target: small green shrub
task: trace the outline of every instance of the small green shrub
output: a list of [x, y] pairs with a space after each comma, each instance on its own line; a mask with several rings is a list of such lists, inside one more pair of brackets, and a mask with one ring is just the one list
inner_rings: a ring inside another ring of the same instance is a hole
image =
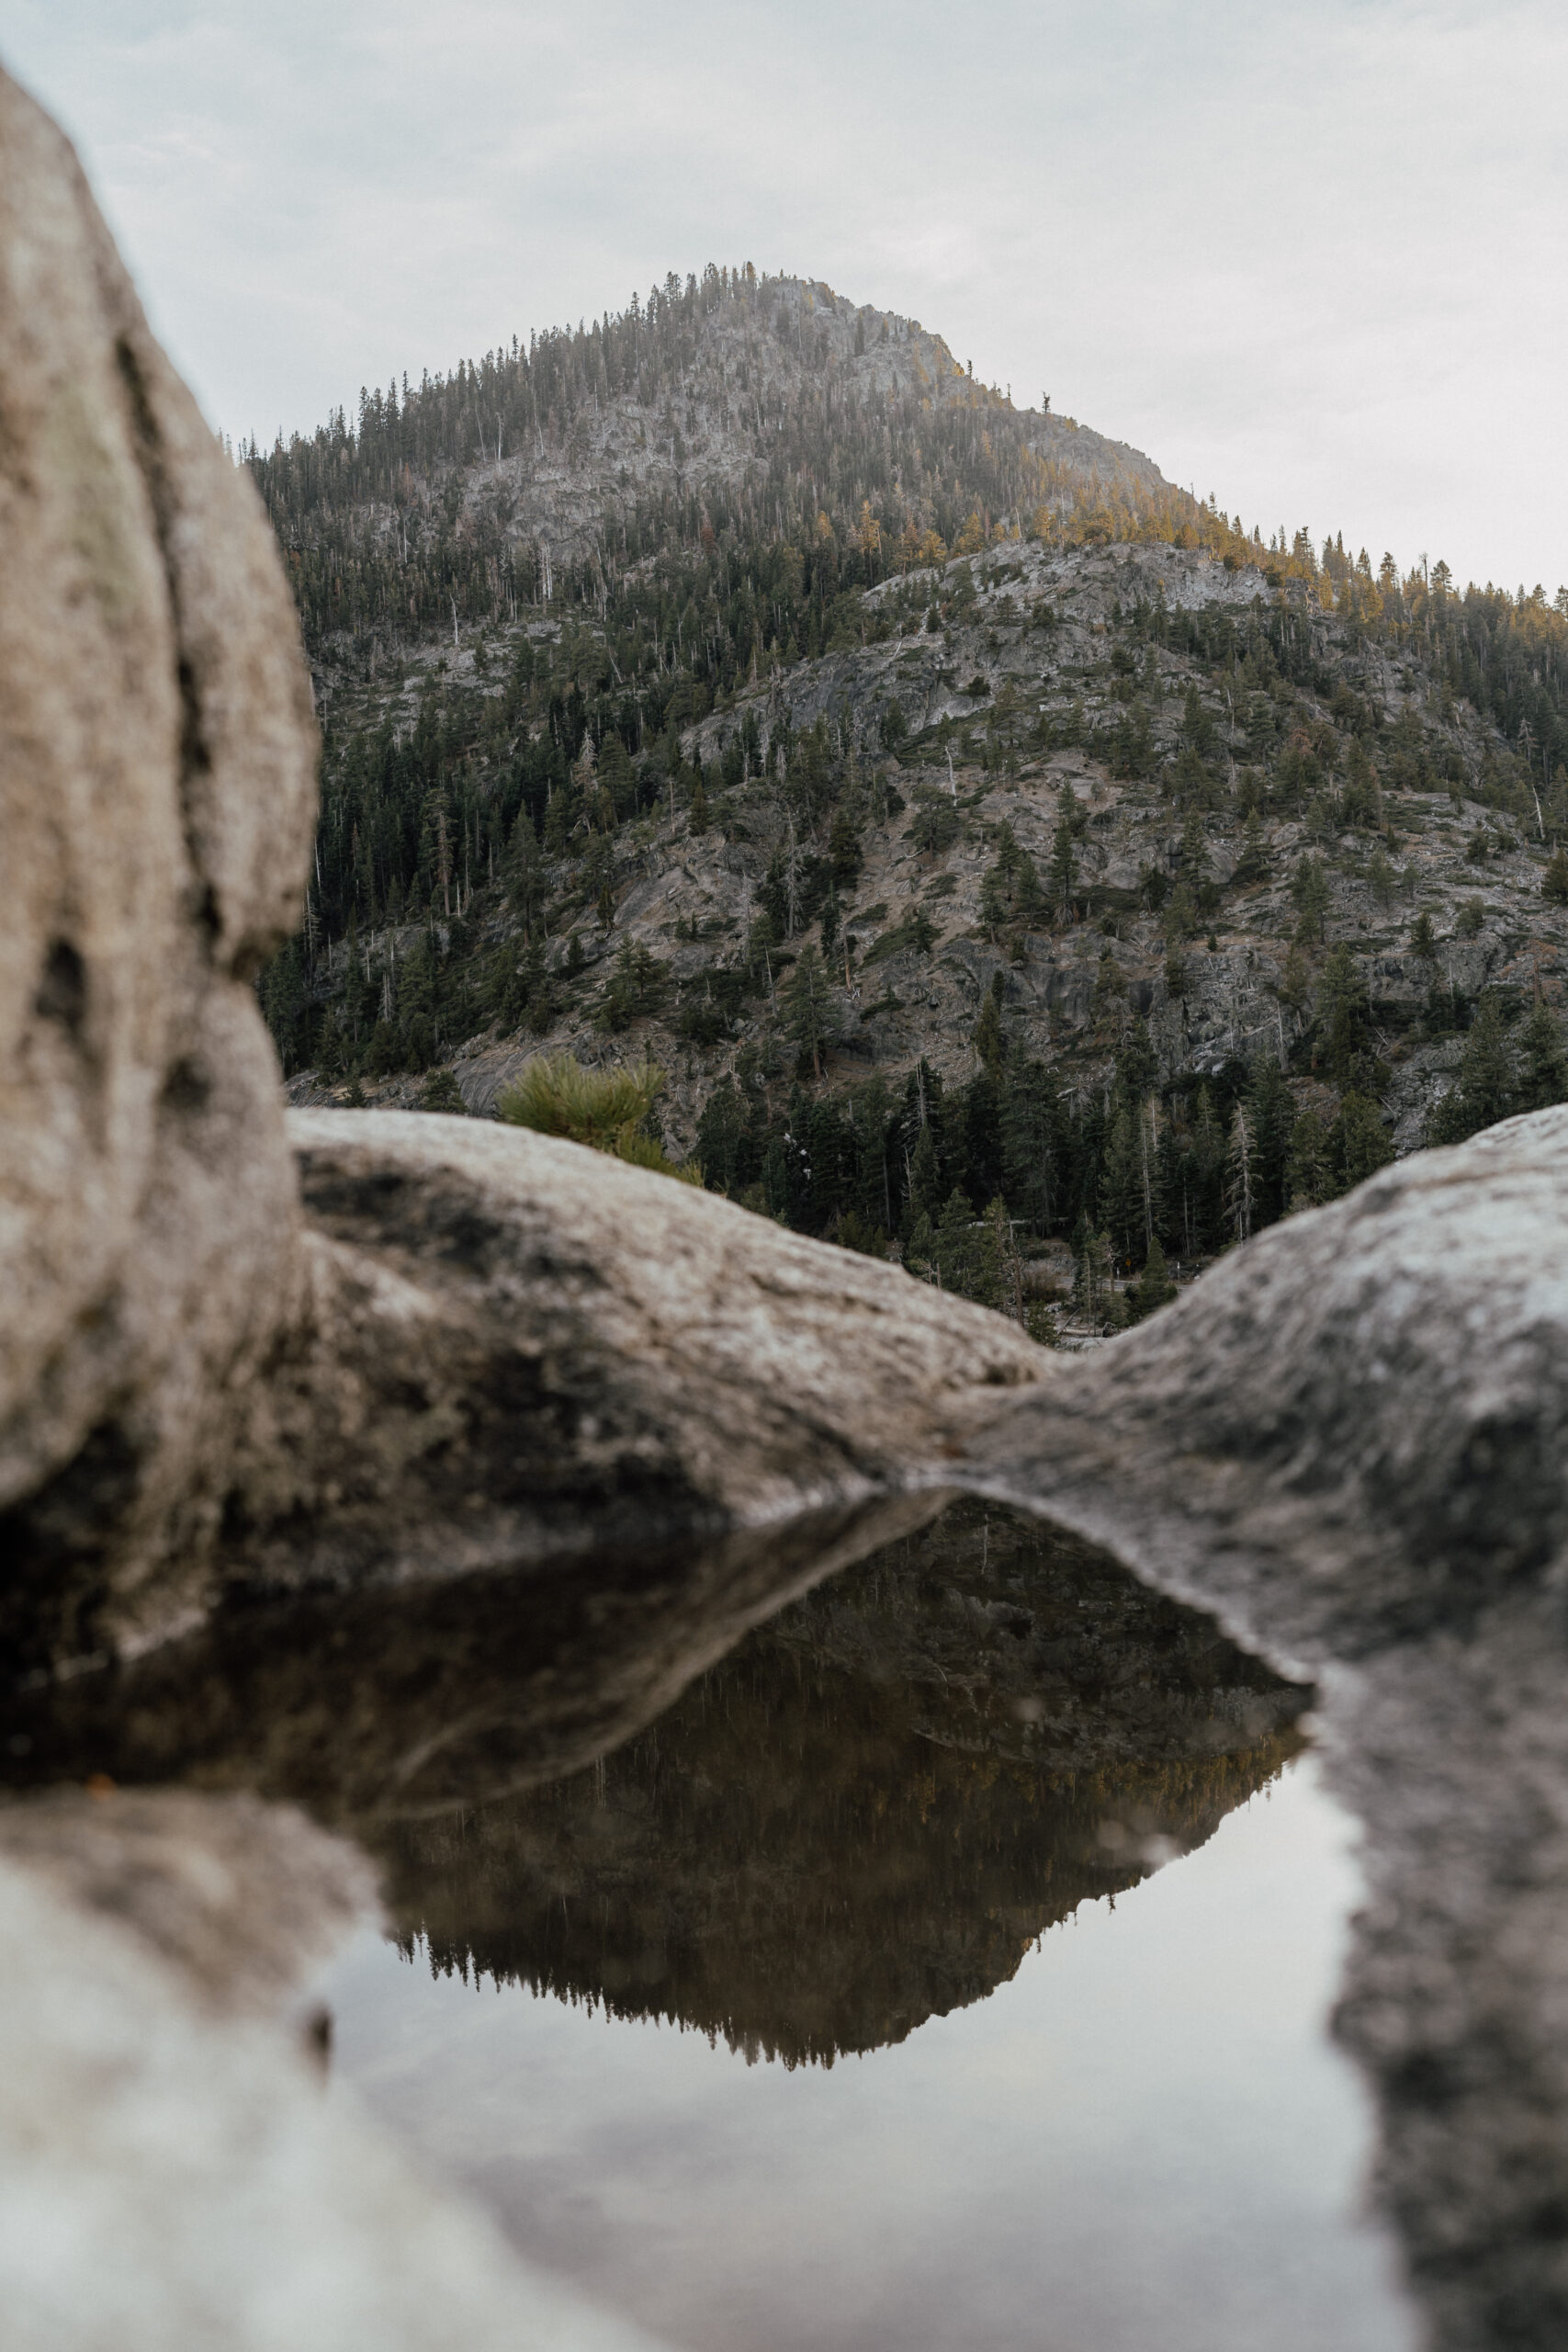
[[635, 1065], [589, 1069], [565, 1052], [534, 1057], [496, 1100], [496, 1112], [502, 1121], [584, 1145], [633, 1164], [701, 1186], [703, 1170], [694, 1162], [675, 1163], [670, 1159], [658, 1139], [646, 1132], [643, 1125], [664, 1082], [664, 1072], [648, 1058]]

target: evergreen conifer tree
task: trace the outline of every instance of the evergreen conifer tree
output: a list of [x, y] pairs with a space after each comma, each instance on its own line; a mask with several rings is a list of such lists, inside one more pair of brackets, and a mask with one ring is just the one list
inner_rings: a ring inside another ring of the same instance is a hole
[[1137, 1317], [1142, 1319], [1175, 1296], [1177, 1285], [1170, 1280], [1167, 1260], [1159, 1240], [1156, 1237], [1150, 1241], [1145, 1263], [1133, 1292], [1133, 1304]]
[[940, 1171], [933, 1132], [929, 1122], [920, 1127], [910, 1160], [908, 1182], [908, 1212], [912, 1221], [923, 1216], [931, 1219], [939, 1206]]
[[1005, 1200], [998, 1194], [992, 1197], [975, 1239], [974, 1280], [970, 1295], [982, 1305], [1023, 1321], [1021, 1283]]
[[1303, 854], [1299, 861], [1291, 884], [1292, 896], [1299, 913], [1299, 936], [1306, 943], [1321, 942], [1329, 904], [1329, 890], [1326, 874], [1321, 858], [1309, 853]]
[[1001, 973], [994, 975], [992, 985], [986, 991], [973, 1037], [975, 1050], [983, 1069], [995, 1071], [1005, 1056], [1006, 1043], [1000, 1022]]
[[1327, 1148], [1337, 1192], [1348, 1192], [1393, 1159], [1393, 1139], [1375, 1100], [1352, 1089], [1342, 1097], [1338, 1113], [1328, 1132]]
[[829, 1007], [829, 989], [826, 971], [817, 944], [809, 941], [802, 947], [785, 992], [786, 1033], [801, 1056], [810, 1055], [814, 1077], [819, 1080], [822, 1074], [822, 1054]]
[[1513, 1059], [1503, 1022], [1501, 1006], [1495, 992], [1488, 989], [1482, 997], [1467, 1037], [1456, 1084], [1436, 1105], [1427, 1122], [1427, 1142], [1434, 1145], [1455, 1144], [1506, 1117], [1513, 1107], [1514, 1085]]
[[955, 1185], [943, 1206], [935, 1232], [934, 1255], [943, 1287], [967, 1296], [974, 1295], [978, 1267], [978, 1254], [973, 1207], [966, 1194]]
[[1123, 1102], [1112, 1117], [1102, 1170], [1100, 1201], [1102, 1224], [1119, 1258], [1129, 1260], [1137, 1254], [1134, 1244], [1142, 1238], [1145, 1223], [1142, 1179], [1143, 1169], [1135, 1112]]
[[744, 1102], [732, 1081], [727, 1080], [715, 1089], [705, 1105], [697, 1125], [696, 1156], [703, 1166], [707, 1188], [733, 1195], [748, 1182], [747, 1152], [748, 1126]]
[[1328, 955], [1317, 987], [1317, 1010], [1327, 1067], [1342, 1084], [1353, 1080], [1367, 1045], [1369, 1012], [1366, 981], [1348, 947], [1339, 944]]
[[1077, 869], [1072, 822], [1069, 815], [1065, 813], [1059, 819], [1054, 832], [1049, 873], [1052, 900], [1064, 922], [1071, 922], [1074, 914]]
[[1226, 1207], [1228, 1222], [1237, 1239], [1243, 1243], [1250, 1238], [1257, 1224], [1258, 1184], [1258, 1151], [1253, 1114], [1245, 1097], [1237, 1101], [1233, 1114], [1226, 1160]]
[[1033, 1059], [1022, 1065], [1012, 1059], [1004, 1068], [999, 1117], [1004, 1190], [1016, 1213], [1029, 1219], [1038, 1231], [1045, 1231], [1055, 1219], [1058, 1206], [1059, 1177], [1066, 1124], [1058, 1090], [1046, 1066]]
[[1564, 1055], [1561, 1031], [1543, 1001], [1535, 1005], [1520, 1039], [1519, 1069], [1515, 1108], [1522, 1113], [1542, 1108], [1568, 1100], [1568, 1058]]
[[1254, 1060], [1248, 1090], [1256, 1141], [1258, 1192], [1257, 1223], [1265, 1225], [1283, 1214], [1288, 1205], [1287, 1172], [1292, 1134], [1296, 1115], [1294, 1100], [1277, 1060], [1266, 1052]]
[[1320, 1204], [1332, 1196], [1327, 1132], [1318, 1113], [1308, 1109], [1298, 1117], [1292, 1129], [1286, 1175], [1289, 1209], [1292, 1212]]

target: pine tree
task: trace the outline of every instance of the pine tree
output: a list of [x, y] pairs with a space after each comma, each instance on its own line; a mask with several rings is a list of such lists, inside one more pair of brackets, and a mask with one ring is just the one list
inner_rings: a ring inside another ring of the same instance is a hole
[[1165, 1221], [1167, 1193], [1167, 1158], [1160, 1129], [1160, 1114], [1157, 1097], [1151, 1095], [1141, 1105], [1138, 1115], [1138, 1179], [1143, 1218], [1143, 1236], [1145, 1251], [1157, 1248], [1157, 1235]]
[[1369, 862], [1367, 872], [1369, 885], [1374, 900], [1380, 909], [1385, 910], [1393, 904], [1397, 886], [1397, 878], [1393, 868], [1382, 849], [1379, 847]]
[[1091, 1002], [1091, 1010], [1097, 1028], [1111, 1027], [1120, 1031], [1128, 996], [1128, 983], [1118, 959], [1108, 946], [1100, 955]]
[[1113, 1289], [1109, 1238], [1096, 1232], [1081, 1214], [1073, 1237], [1075, 1275], [1072, 1301], [1076, 1312], [1096, 1328], [1104, 1324]]
[[1119, 1257], [1125, 1260], [1134, 1256], [1134, 1238], [1142, 1233], [1144, 1219], [1141, 1158], [1135, 1114], [1125, 1102], [1118, 1108], [1111, 1122], [1101, 1174], [1100, 1204], [1101, 1220]]
[[929, 1220], [937, 1210], [940, 1182], [939, 1163], [932, 1131], [929, 1122], [920, 1127], [909, 1165], [908, 1179], [908, 1211], [912, 1223], [923, 1216]]
[[1317, 1014], [1325, 1043], [1325, 1058], [1333, 1075], [1343, 1084], [1354, 1075], [1366, 1046], [1369, 1023], [1369, 1008], [1366, 981], [1348, 946], [1341, 944], [1333, 948], [1326, 960], [1317, 988]]
[[1238, 1240], [1245, 1242], [1251, 1238], [1257, 1219], [1258, 1193], [1258, 1153], [1252, 1114], [1245, 1098], [1237, 1102], [1233, 1114], [1226, 1161], [1226, 1207], [1228, 1220]]
[[835, 811], [829, 830], [828, 852], [833, 880], [843, 891], [852, 892], [858, 881], [862, 864], [861, 826], [863, 820], [858, 791], [853, 794], [847, 788]]
[[1195, 893], [1210, 871], [1208, 845], [1201, 811], [1195, 807], [1190, 808], [1183, 825], [1179, 854], [1182, 875]]
[[819, 1080], [822, 1075], [822, 1052], [829, 1010], [829, 992], [827, 978], [820, 953], [809, 940], [801, 949], [785, 994], [786, 1032], [801, 1057], [810, 1055], [814, 1076]]
[[1287, 1170], [1288, 1205], [1292, 1212], [1318, 1205], [1333, 1196], [1333, 1185], [1330, 1172], [1327, 1132], [1320, 1116], [1310, 1109], [1300, 1115], [1292, 1128]]
[[1011, 1059], [1004, 1067], [999, 1114], [1004, 1190], [1016, 1213], [1029, 1219], [1038, 1231], [1046, 1231], [1056, 1219], [1066, 1124], [1056, 1083], [1043, 1063], [1032, 1060], [1021, 1065]]
[[1545, 1002], [1537, 1002], [1521, 1035], [1518, 1080], [1515, 1096], [1515, 1108], [1524, 1113], [1568, 1101], [1568, 1066], [1559, 1028]]
[[1000, 1003], [1003, 985], [1001, 973], [998, 972], [983, 998], [980, 1014], [973, 1036], [974, 1048], [983, 1068], [993, 1071], [999, 1068], [1005, 1055], [1006, 1042], [1000, 1021]]
[[1226, 1150], [1224, 1136], [1214, 1110], [1211, 1090], [1206, 1083], [1201, 1086], [1189, 1157], [1190, 1198], [1184, 1217], [1185, 1245], [1189, 1255], [1217, 1244], [1224, 1232], [1224, 1177]]
[[1116, 1060], [1116, 1082], [1129, 1101], [1142, 1100], [1155, 1088], [1158, 1074], [1158, 1065], [1145, 1018], [1134, 1012], [1129, 1016]]
[[1052, 899], [1065, 922], [1072, 921], [1074, 912], [1077, 866], [1071, 817], [1065, 812], [1059, 819], [1054, 832], [1049, 871]]
[[1235, 880], [1247, 882], [1262, 879], [1267, 874], [1269, 864], [1268, 843], [1262, 818], [1255, 806], [1247, 811], [1244, 824], [1242, 848], [1235, 873]]
[[1329, 901], [1329, 888], [1322, 859], [1311, 854], [1304, 854], [1299, 861], [1291, 884], [1292, 896], [1300, 916], [1299, 935], [1305, 942], [1322, 941]]
[[1134, 1308], [1140, 1320], [1176, 1296], [1176, 1286], [1170, 1278], [1165, 1254], [1157, 1237], [1150, 1241], [1145, 1263], [1132, 1295]]
[[748, 1138], [745, 1103], [736, 1087], [728, 1079], [715, 1089], [705, 1106], [697, 1125], [696, 1155], [704, 1168], [707, 1187], [734, 1196], [749, 1178], [746, 1147]]
[[1280, 1216], [1288, 1205], [1286, 1181], [1292, 1133], [1296, 1115], [1294, 1100], [1279, 1065], [1270, 1054], [1262, 1054], [1254, 1061], [1248, 1090], [1257, 1150], [1258, 1187], [1258, 1224], [1267, 1224]]
[[1338, 1191], [1348, 1193], [1394, 1158], [1393, 1139], [1375, 1100], [1353, 1090], [1343, 1095], [1337, 1115], [1328, 1132], [1327, 1148]]
[[1174, 776], [1174, 795], [1178, 805], [1194, 815], [1203, 808], [1211, 792], [1211, 778], [1202, 758], [1193, 745], [1182, 746], [1178, 757]]
[[967, 1195], [955, 1185], [943, 1206], [936, 1229], [933, 1255], [944, 1287], [966, 1296], [973, 1296], [978, 1266], [974, 1211]]
[[1023, 1322], [1021, 1272], [1014, 1245], [1005, 1200], [998, 1193], [990, 1200], [976, 1239], [974, 1284], [970, 1294], [978, 1303]]
[[1568, 904], [1568, 851], [1559, 846], [1550, 857], [1542, 874], [1541, 895], [1551, 904]]
[[453, 1072], [448, 1067], [431, 1072], [426, 1078], [422, 1091], [419, 1108], [423, 1112], [457, 1115], [467, 1115], [468, 1107]]
[[1456, 1084], [1436, 1105], [1427, 1122], [1427, 1142], [1434, 1145], [1455, 1144], [1507, 1116], [1513, 1105], [1514, 1080], [1512, 1058], [1503, 1022], [1501, 1005], [1495, 991], [1487, 990], [1482, 997], [1465, 1044]]

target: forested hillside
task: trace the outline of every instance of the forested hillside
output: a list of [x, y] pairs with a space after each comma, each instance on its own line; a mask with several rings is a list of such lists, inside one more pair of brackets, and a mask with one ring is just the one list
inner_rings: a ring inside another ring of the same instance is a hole
[[735, 1198], [1027, 1315], [1070, 1281], [1079, 1321], [1097, 1329], [1158, 1302], [1170, 1258], [1190, 1264], [1294, 1206], [1331, 1197], [1399, 1149], [1460, 1134], [1565, 1091], [1559, 1024], [1568, 862], [1568, 597], [1475, 588], [1281, 528], [1266, 534], [1173, 490], [1141, 455], [976, 382], [934, 335], [814, 286], [715, 269], [599, 322], [361, 401], [310, 441], [248, 454], [295, 579], [324, 724], [323, 817], [304, 930], [263, 979], [264, 1001], [297, 1099], [412, 1101], [484, 1112], [532, 1052], [660, 1063], [664, 1139]]

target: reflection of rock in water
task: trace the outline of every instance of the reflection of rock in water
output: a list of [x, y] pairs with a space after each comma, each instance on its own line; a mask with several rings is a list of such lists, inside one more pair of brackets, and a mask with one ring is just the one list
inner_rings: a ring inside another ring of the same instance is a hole
[[940, 1497], [891, 1498], [795, 1519], [789, 1525], [633, 1544], [577, 1556], [536, 1574], [493, 1574], [235, 1602], [181, 1641], [95, 1673], [0, 1695], [0, 1775], [19, 1787], [107, 1774], [121, 1784], [181, 1783], [211, 1791], [241, 1789], [302, 1803], [320, 1819], [372, 1841], [388, 1818], [466, 1809], [576, 1770], [654, 1719], [702, 1667], [727, 1650], [778, 1600], [933, 1517]]
[[378, 1840], [406, 1949], [424, 1936], [434, 1965], [509, 1977], [627, 2014], [662, 2014], [792, 2063], [897, 2041], [927, 2017], [980, 1998], [1012, 1973], [1033, 1938], [1087, 1899], [1134, 1884], [1155, 1860], [1201, 1842], [1301, 1744], [1292, 1727], [1307, 1695], [1234, 1648], [1208, 1620], [1154, 1596], [1100, 1555], [979, 1505], [959, 1505], [936, 1524], [815, 1591], [712, 1669], [649, 1731], [588, 1772], [463, 1817], [393, 1825]]

